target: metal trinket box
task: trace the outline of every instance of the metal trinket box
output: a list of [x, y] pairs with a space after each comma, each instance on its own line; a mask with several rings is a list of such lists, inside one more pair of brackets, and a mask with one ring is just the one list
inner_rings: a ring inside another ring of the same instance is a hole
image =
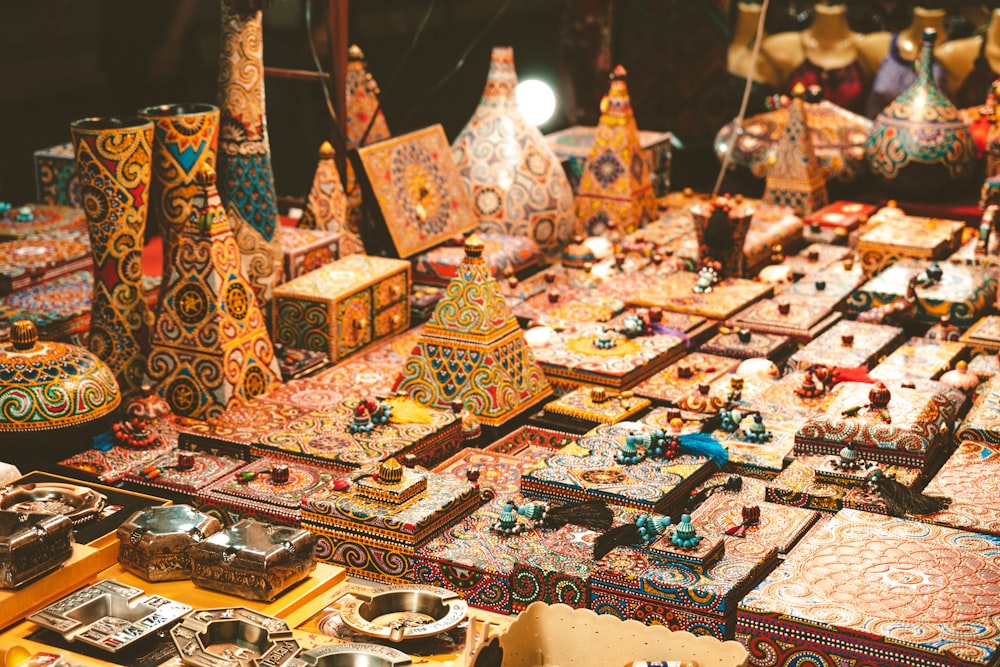
[[0, 588], [12, 589], [49, 572], [58, 567], [73, 555], [72, 522], [64, 515], [0, 511]]
[[196, 511], [188, 505], [149, 507], [134, 513], [120, 525], [116, 533], [120, 542], [118, 561], [123, 568], [148, 581], [167, 581], [191, 578], [191, 565], [190, 550], [193, 545], [218, 532], [222, 527], [219, 519]]

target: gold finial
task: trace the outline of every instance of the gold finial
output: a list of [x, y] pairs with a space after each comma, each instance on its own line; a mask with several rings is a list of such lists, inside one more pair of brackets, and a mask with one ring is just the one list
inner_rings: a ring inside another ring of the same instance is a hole
[[13, 323], [10, 334], [10, 339], [15, 350], [23, 351], [29, 350], [34, 346], [38, 339], [38, 333], [36, 325], [32, 321], [25, 319], [19, 319]]
[[349, 45], [348, 54], [348, 59], [351, 61], [363, 61], [365, 57], [363, 52], [361, 48], [356, 44]]
[[216, 183], [216, 172], [206, 161], [199, 170], [196, 176], [196, 181], [198, 185], [204, 188], [210, 186], [214, 186]]
[[324, 141], [321, 145], [319, 149], [319, 159], [333, 159], [335, 155], [334, 149], [329, 141]]
[[391, 457], [379, 464], [378, 471], [378, 482], [386, 484], [395, 484], [401, 482], [403, 475], [403, 468], [396, 458]]
[[464, 245], [465, 253], [467, 258], [480, 258], [484, 249], [484, 244], [481, 238], [476, 233], [472, 233], [469, 237], [466, 238]]

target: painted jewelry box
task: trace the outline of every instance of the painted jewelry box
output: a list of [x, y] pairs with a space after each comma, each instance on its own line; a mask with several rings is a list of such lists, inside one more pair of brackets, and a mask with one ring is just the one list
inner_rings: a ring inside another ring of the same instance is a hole
[[804, 371], [816, 365], [847, 368], [862, 366], [872, 367], [898, 343], [903, 334], [902, 328], [892, 326], [845, 320], [841, 320], [791, 355], [787, 362], [787, 369]]
[[919, 519], [933, 523], [978, 533], [1000, 536], [1000, 496], [997, 492], [997, 481], [1000, 477], [1000, 450], [996, 443], [971, 440], [962, 442], [924, 489], [925, 494], [951, 498], [951, 505], [941, 512]]
[[765, 358], [777, 361], [789, 352], [793, 344], [792, 340], [789, 336], [763, 332], [754, 332], [749, 330], [737, 329], [726, 327], [699, 347], [699, 351], [716, 355], [738, 359]]
[[808, 225], [817, 225], [823, 228], [842, 230], [849, 232], [855, 229], [868, 219], [877, 209], [875, 205], [848, 201], [835, 201], [807, 216], [803, 221]]
[[712, 382], [718, 378], [731, 372], [737, 367], [738, 362], [730, 357], [715, 355], [695, 350], [648, 379], [635, 386], [635, 393], [661, 403], [678, 402], [702, 385]]
[[961, 221], [909, 216], [903, 215], [889, 209], [883, 209], [869, 218], [870, 228], [858, 238], [857, 253], [860, 258], [865, 277], [869, 279], [878, 274], [901, 258], [910, 258], [930, 260], [943, 260], [958, 249], [965, 223]]
[[125, 474], [124, 479], [134, 484], [163, 489], [183, 494], [192, 498], [201, 489], [225, 476], [237, 473], [247, 463], [243, 458], [199, 451], [186, 451], [173, 449], [161, 455], [148, 464], [134, 466]]
[[297, 228], [279, 225], [276, 232], [277, 240], [281, 247], [283, 259], [283, 281], [289, 281], [339, 259], [342, 234], [325, 230]]
[[93, 260], [88, 243], [68, 238], [45, 238], [34, 236], [33, 237], [0, 243], [0, 295], [8, 294], [12, 291], [39, 284], [70, 273], [91, 268], [93, 264]]
[[698, 279], [697, 273], [679, 272], [665, 277], [656, 284], [640, 290], [636, 293], [631, 301], [634, 306], [659, 307], [667, 311], [682, 313], [718, 320], [726, 320], [756, 301], [772, 295], [773, 286], [764, 283], [741, 279], [725, 279], [712, 286], [711, 291], [700, 293], [693, 291]]
[[956, 361], [964, 357], [966, 350], [962, 344], [954, 341], [944, 341], [918, 337], [912, 337], [898, 346], [870, 370], [870, 376], [881, 380], [932, 379], [938, 378], [943, 373], [953, 367]]
[[756, 658], [755, 664], [770, 667], [806, 660], [823, 665], [849, 664], [884, 667], [932, 667], [993, 664], [997, 656], [1000, 627], [1000, 539], [854, 510], [842, 510], [830, 521], [815, 528], [763, 582], [743, 598], [737, 615], [736, 636]]
[[274, 341], [291, 348], [326, 351], [332, 362], [337, 362], [377, 341], [409, 328], [410, 265], [409, 261], [355, 254], [338, 260], [275, 288], [272, 328]]
[[964, 332], [958, 340], [970, 350], [970, 355], [985, 354], [995, 354], [1000, 351], [1000, 315], [987, 315], [977, 321]]
[[87, 237], [87, 221], [83, 209], [70, 206], [41, 203], [9, 208], [5, 214], [0, 214], [0, 241], [23, 239], [41, 236], [47, 237], [60, 236], [68, 238], [78, 238], [82, 243]]
[[833, 310], [834, 303], [827, 300], [814, 299], [802, 300], [785, 297], [776, 297], [757, 301], [735, 315], [730, 321], [731, 325], [750, 330], [782, 334], [803, 342], [809, 341], [840, 320], [841, 314]]
[[955, 437], [956, 441], [975, 440], [993, 444], [1000, 444], [1000, 375], [989, 380], [978, 388], [977, 395], [973, 404], [960, 425], [956, 427]]
[[[807, 533], [820, 517], [820, 513], [814, 510], [775, 504], [763, 501], [754, 502], [744, 497], [722, 493], [718, 493], [711, 496], [691, 514], [691, 522], [710, 534], [727, 535], [727, 548], [733, 541], [744, 540], [757, 542], [777, 549], [781, 556], [787, 555], [803, 536]], [[753, 519], [748, 521], [746, 508], [754, 508], [758, 510], [752, 513]]]
[[310, 575], [315, 568], [314, 550], [318, 538], [311, 532], [290, 526], [278, 526], [250, 519], [244, 519], [194, 544], [189, 551], [192, 564], [191, 579], [196, 585], [253, 600], [272, 601], [282, 592]]
[[344, 567], [353, 575], [385, 582], [413, 581], [414, 555], [415, 550], [472, 512], [481, 502], [479, 489], [466, 480], [403, 467], [392, 458], [380, 464], [376, 474], [355, 475], [350, 480], [348, 490], [329, 487], [317, 491], [302, 499], [301, 508], [302, 526], [317, 534], [317, 558]]
[[584, 428], [590, 428], [602, 423], [614, 423], [632, 419], [647, 410], [652, 403], [649, 399], [634, 395], [630, 389], [619, 393], [607, 390], [603, 387], [581, 387], [556, 398], [545, 405], [542, 419], [549, 420], [556, 424], [569, 422]]
[[90, 322], [91, 299], [93, 290], [93, 272], [84, 270], [70, 273], [47, 281], [22, 288], [0, 298], [0, 318], [13, 322], [19, 319], [29, 319], [37, 326], [39, 339], [65, 342], [85, 346]]

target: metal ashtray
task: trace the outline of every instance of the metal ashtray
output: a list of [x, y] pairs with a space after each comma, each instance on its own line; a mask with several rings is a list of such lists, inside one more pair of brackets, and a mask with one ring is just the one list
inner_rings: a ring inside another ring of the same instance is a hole
[[287, 663], [284, 667], [402, 667], [413, 664], [410, 656], [396, 649], [373, 644], [353, 643], [319, 647], [302, 652], [298, 657]]
[[353, 598], [344, 602], [340, 611], [342, 622], [352, 629], [366, 635], [388, 639], [393, 642], [433, 636], [455, 628], [466, 618], [467, 604], [455, 592], [432, 586], [408, 585], [393, 585], [367, 591], [356, 591]]
[[287, 665], [300, 649], [298, 642], [293, 638], [291, 627], [284, 621], [244, 607], [231, 607], [195, 611], [169, 631], [183, 663], [197, 667], [246, 667], [251, 665], [273, 667]]
[[66, 641], [79, 641], [109, 652], [117, 652], [155, 633], [190, 611], [192, 607], [157, 595], [145, 596], [142, 590], [111, 580], [104, 580], [75, 592], [29, 616], [28, 621], [61, 634]]
[[60, 514], [66, 515], [75, 525], [83, 524], [98, 515], [103, 509], [107, 500], [106, 496], [87, 487], [53, 482], [23, 484], [4, 488], [0, 492], [0, 509], [25, 513]]

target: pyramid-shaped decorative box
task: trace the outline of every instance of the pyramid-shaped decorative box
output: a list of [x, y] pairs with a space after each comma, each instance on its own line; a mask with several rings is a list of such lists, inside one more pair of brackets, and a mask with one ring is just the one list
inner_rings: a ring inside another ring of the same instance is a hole
[[483, 244], [474, 233], [466, 241], [466, 259], [460, 266], [456, 278], [450, 282], [394, 386], [394, 391], [406, 394], [424, 405], [446, 409], [458, 400], [485, 425], [495, 426], [527, 411], [551, 395], [551, 388], [524, 339], [521, 329], [501, 293], [500, 286], [482, 259]]

